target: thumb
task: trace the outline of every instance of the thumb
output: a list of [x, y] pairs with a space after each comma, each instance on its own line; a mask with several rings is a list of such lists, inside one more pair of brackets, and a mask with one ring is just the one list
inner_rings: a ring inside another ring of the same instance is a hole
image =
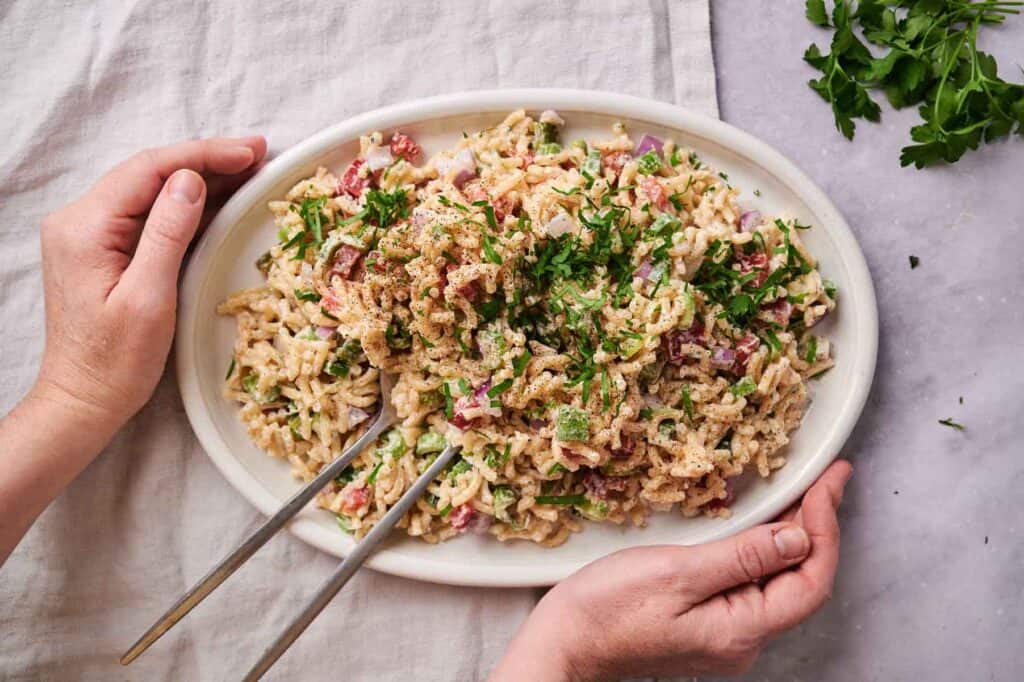
[[196, 232], [204, 210], [207, 188], [203, 178], [193, 170], [184, 169], [174, 172], [164, 185], [151, 208], [134, 255], [121, 281], [127, 283], [132, 291], [148, 289], [158, 296], [172, 295], [176, 290], [178, 273], [186, 250]]
[[802, 527], [793, 523], [776, 523], [756, 527], [732, 537], [705, 545], [687, 548], [682, 559], [686, 570], [691, 573], [685, 583], [692, 599], [696, 602], [703, 601], [720, 592], [770, 576], [800, 562], [808, 555], [810, 548], [809, 537]]

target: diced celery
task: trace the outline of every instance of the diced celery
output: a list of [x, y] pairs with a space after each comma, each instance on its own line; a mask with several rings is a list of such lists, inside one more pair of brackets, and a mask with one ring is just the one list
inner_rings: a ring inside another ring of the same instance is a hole
[[264, 253], [257, 259], [256, 264], [257, 269], [265, 276], [268, 274], [273, 261], [272, 253], [268, 251]]
[[597, 150], [591, 150], [581, 165], [580, 171], [589, 175], [593, 178], [601, 174], [602, 160], [601, 153]]
[[305, 440], [300, 431], [301, 423], [301, 418], [299, 414], [295, 414], [288, 419], [288, 424], [293, 437], [297, 440]]
[[667, 213], [660, 213], [647, 229], [648, 232], [657, 235], [661, 235], [674, 233], [682, 227], [682, 222], [676, 217]]
[[621, 354], [620, 352], [622, 358], [627, 359], [633, 356], [645, 347], [643, 338], [628, 337], [620, 344]]
[[655, 150], [650, 150], [637, 159], [638, 168], [638, 172], [645, 175], [652, 175], [662, 168], [662, 161]]
[[559, 139], [559, 128], [557, 124], [552, 122], [538, 122], [535, 127], [535, 141], [538, 147], [546, 144], [557, 143]]
[[242, 380], [242, 388], [256, 400], [263, 403], [267, 403], [272, 402], [280, 396], [280, 387], [276, 385], [272, 386], [266, 394], [261, 395], [257, 393], [257, 386], [259, 382], [259, 375], [255, 373], [248, 373]]
[[416, 445], [416, 453], [420, 455], [434, 453], [438, 453], [444, 450], [447, 444], [443, 435], [434, 431], [427, 431], [419, 436]]
[[484, 367], [490, 370], [494, 370], [501, 366], [502, 362], [502, 358], [508, 347], [505, 337], [500, 328], [493, 325], [489, 325], [477, 334], [477, 343], [482, 356], [482, 360]]
[[562, 150], [561, 145], [556, 142], [551, 142], [549, 143], [544, 143], [539, 145], [537, 149], [537, 155], [551, 155], [559, 153]]
[[448, 480], [454, 482], [458, 476], [473, 469], [472, 464], [466, 460], [460, 458], [460, 459], [451, 466], [448, 475]]
[[396, 429], [392, 429], [384, 435], [384, 441], [376, 450], [376, 454], [382, 458], [389, 457], [393, 459], [397, 459], [406, 453], [407, 447], [400, 431]]
[[646, 385], [653, 383], [660, 375], [665, 364], [664, 361], [660, 361], [649, 364], [643, 367], [638, 375], [640, 382]]
[[493, 504], [496, 518], [501, 521], [510, 522], [511, 516], [508, 510], [516, 501], [517, 496], [514, 490], [509, 486], [502, 485], [495, 488], [493, 492]]
[[730, 388], [730, 392], [737, 397], [742, 397], [747, 395], [756, 390], [757, 386], [753, 379], [745, 376]]
[[557, 411], [556, 422], [556, 437], [562, 441], [586, 441], [589, 437], [589, 420], [586, 411], [572, 406], [563, 406]]
[[338, 525], [343, 532], [351, 534], [354, 530], [354, 526], [351, 518], [343, 514], [337, 514], [336, 516]]
[[582, 150], [585, 155], [588, 151], [588, 147], [587, 142], [583, 139], [575, 139], [571, 144], [572, 147], [578, 148]]
[[696, 301], [691, 287], [687, 282], [680, 293], [679, 300], [683, 306], [683, 311], [678, 323], [678, 328], [689, 328], [693, 323], [696, 311]]
[[583, 504], [574, 506], [578, 512], [586, 518], [591, 520], [598, 521], [604, 520], [607, 516], [608, 512], [608, 506], [607, 502], [601, 501], [593, 501], [588, 498]]

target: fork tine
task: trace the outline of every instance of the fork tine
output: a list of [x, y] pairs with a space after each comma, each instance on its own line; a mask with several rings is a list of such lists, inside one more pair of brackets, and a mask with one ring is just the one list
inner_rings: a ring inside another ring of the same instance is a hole
[[260, 679], [320, 613], [360, 567], [376, 546], [388, 536], [393, 528], [423, 494], [428, 486], [456, 454], [462, 450], [460, 446], [449, 445], [376, 524], [344, 559], [329, 579], [325, 582], [303, 610], [264, 652], [259, 660], [244, 678], [245, 682], [254, 682]]
[[323, 468], [314, 479], [297, 492], [272, 516], [242, 542], [195, 585], [191, 588], [152, 626], [119, 658], [122, 665], [128, 665], [187, 614], [238, 569], [243, 564], [332, 480], [338, 476], [359, 453], [395, 421], [394, 410], [387, 408], [390, 404], [390, 391], [385, 391], [381, 403], [382, 409], [363, 435], [337, 458]]

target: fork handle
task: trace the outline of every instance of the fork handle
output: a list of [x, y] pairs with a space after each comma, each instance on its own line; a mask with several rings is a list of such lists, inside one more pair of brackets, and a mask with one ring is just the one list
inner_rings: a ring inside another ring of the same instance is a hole
[[207, 596], [229, 577], [294, 516], [300, 511], [329, 483], [335, 478], [371, 443], [385, 430], [394, 424], [394, 419], [389, 410], [380, 412], [363, 435], [337, 458], [322, 468], [316, 477], [297, 492], [272, 516], [244, 540], [228, 555], [180, 598], [151, 628], [145, 632], [119, 660], [122, 665], [129, 664], [186, 615]]
[[245, 682], [253, 682], [259, 680], [320, 613], [360, 567], [376, 546], [387, 537], [393, 528], [423, 494], [430, 484], [462, 447], [449, 445], [343, 560], [333, 574], [321, 587], [305, 608], [264, 652], [260, 659], [244, 678]]

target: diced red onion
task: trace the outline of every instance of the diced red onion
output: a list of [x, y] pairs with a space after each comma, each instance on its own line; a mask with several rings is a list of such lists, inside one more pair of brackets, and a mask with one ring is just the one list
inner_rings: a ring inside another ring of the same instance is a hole
[[683, 346], [689, 344], [704, 345], [704, 327], [700, 319], [695, 317], [688, 329], [679, 329], [673, 330], [662, 336], [662, 344], [668, 361], [675, 365], [681, 365], [688, 355], [684, 352]]
[[491, 398], [486, 394], [492, 385], [492, 381], [489, 379], [473, 392], [473, 398], [477, 406], [481, 408], [484, 414], [494, 417], [499, 417], [503, 414], [500, 407], [495, 407], [491, 405]]
[[608, 491], [604, 476], [597, 471], [591, 470], [586, 473], [583, 478], [583, 484], [589, 496], [601, 500], [606, 499]]
[[531, 428], [538, 431], [544, 428], [548, 425], [548, 421], [541, 419], [531, 419], [527, 422]]
[[390, 151], [387, 147], [375, 147], [368, 152], [366, 156], [366, 165], [372, 171], [377, 171], [388, 167], [395, 161]]
[[634, 151], [634, 156], [638, 157], [653, 149], [657, 154], [661, 158], [663, 147], [663, 141], [656, 137], [648, 134], [644, 134]]
[[576, 231], [576, 225], [570, 215], [564, 212], [559, 212], [556, 216], [549, 221], [545, 226], [545, 230], [549, 236], [556, 238], [566, 234], [572, 233]]
[[734, 350], [722, 347], [718, 347], [714, 349], [711, 360], [711, 364], [718, 369], [729, 369], [733, 367], [736, 359], [736, 354]]
[[369, 419], [370, 415], [365, 411], [357, 407], [350, 407], [348, 415], [349, 427], [353, 427]]
[[457, 188], [461, 188], [464, 184], [476, 176], [476, 161], [471, 150], [467, 148], [460, 150], [452, 159], [442, 158], [436, 162], [436, 167], [438, 171], [442, 176], [446, 176], [450, 172], [454, 172], [453, 183]]
[[768, 309], [775, 322], [783, 326], [787, 325], [792, 314], [793, 306], [789, 301], [784, 298], [780, 298], [771, 304]]
[[762, 214], [756, 210], [751, 210], [749, 211], [744, 211], [740, 217], [740, 227], [742, 232], [753, 232], [762, 222]]
[[478, 535], [486, 535], [492, 522], [492, 517], [482, 514], [475, 513], [471, 516], [465, 530]]
[[316, 329], [316, 333], [318, 337], [322, 340], [326, 340], [332, 337], [335, 332], [335, 328], [326, 326], [318, 326]]
[[653, 268], [652, 260], [648, 259], [643, 262], [639, 267], [634, 274], [634, 277], [637, 277], [641, 279], [647, 280]]

